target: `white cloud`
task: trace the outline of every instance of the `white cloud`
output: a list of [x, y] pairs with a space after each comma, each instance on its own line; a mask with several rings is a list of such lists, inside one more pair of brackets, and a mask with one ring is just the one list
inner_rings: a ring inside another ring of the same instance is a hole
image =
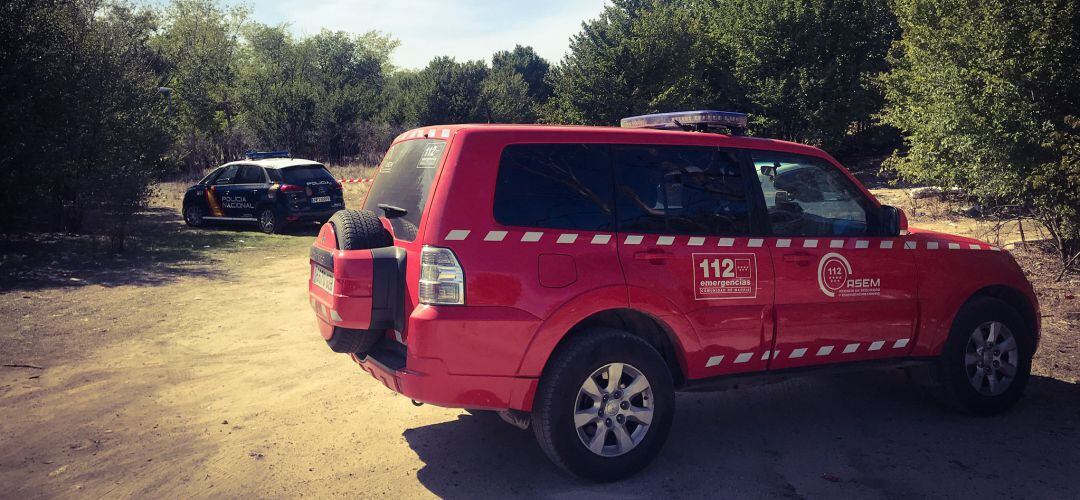
[[297, 34], [313, 34], [323, 28], [361, 33], [371, 30], [383, 31], [400, 40], [401, 44], [393, 57], [393, 62], [402, 68], [420, 68], [433, 57], [446, 54], [461, 60], [481, 59], [488, 60], [494, 51], [512, 49], [515, 44], [532, 45], [539, 54], [555, 63], [566, 53], [570, 36], [580, 31], [581, 22], [596, 17], [602, 10], [605, 0], [558, 0], [546, 2], [498, 2], [474, 0], [420, 0], [388, 2], [375, 0], [330, 0], [312, 4], [275, 0], [273, 4], [258, 2], [254, 5], [254, 15], [262, 22], [273, 24], [288, 22]]

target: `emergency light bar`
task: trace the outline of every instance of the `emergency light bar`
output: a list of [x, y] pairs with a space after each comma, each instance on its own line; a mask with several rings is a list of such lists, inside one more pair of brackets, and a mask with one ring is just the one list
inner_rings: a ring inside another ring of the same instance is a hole
[[666, 130], [706, 131], [717, 128], [727, 128], [735, 135], [740, 135], [747, 127], [747, 115], [743, 113], [709, 110], [663, 113], [637, 116], [620, 119], [620, 126], [624, 128], [644, 128]]
[[249, 160], [256, 160], [272, 158], [291, 158], [289, 151], [270, 151], [266, 152], [248, 151], [244, 153], [246, 158]]

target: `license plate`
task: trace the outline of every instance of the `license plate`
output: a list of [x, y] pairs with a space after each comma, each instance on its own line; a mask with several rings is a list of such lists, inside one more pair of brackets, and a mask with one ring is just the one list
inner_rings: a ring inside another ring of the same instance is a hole
[[332, 294], [334, 293], [334, 284], [335, 282], [333, 274], [318, 265], [313, 265], [312, 282], [317, 286]]
[[329, 202], [331, 201], [331, 197], [327, 196], [323, 196], [325, 197], [312, 197], [311, 199], [311, 203], [320, 203]]

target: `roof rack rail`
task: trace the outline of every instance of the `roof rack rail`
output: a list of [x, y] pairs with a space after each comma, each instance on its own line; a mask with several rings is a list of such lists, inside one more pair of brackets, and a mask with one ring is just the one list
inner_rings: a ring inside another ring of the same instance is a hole
[[290, 152], [282, 150], [280, 151], [265, 151], [261, 152], [257, 151], [246, 151], [244, 154], [248, 160], [256, 160], [272, 158], [291, 158]]
[[678, 130], [722, 133], [726, 131], [733, 135], [743, 135], [747, 127], [748, 117], [744, 113], [710, 110], [690, 111], [652, 114], [624, 118], [620, 120], [620, 126], [624, 128], [643, 128], [665, 130]]

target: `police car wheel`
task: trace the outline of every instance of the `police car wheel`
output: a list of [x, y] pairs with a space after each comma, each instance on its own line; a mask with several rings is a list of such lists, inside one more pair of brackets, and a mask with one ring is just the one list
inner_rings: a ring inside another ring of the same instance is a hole
[[271, 208], [264, 208], [260, 213], [258, 221], [260, 229], [267, 234], [272, 234], [280, 232], [282, 230], [280, 218]]
[[201, 227], [204, 222], [202, 210], [201, 206], [189, 204], [184, 207], [183, 212], [183, 217], [186, 224], [192, 227]]
[[667, 438], [675, 410], [674, 388], [671, 373], [658, 351], [641, 338], [617, 329], [598, 328], [584, 331], [554, 353], [541, 378], [534, 401], [531, 426], [542, 449], [555, 464], [574, 475], [594, 481], [613, 481], [630, 476], [648, 465], [659, 453]]
[[941, 383], [937, 395], [946, 403], [961, 412], [978, 415], [992, 415], [1007, 411], [1022, 395], [1028, 381], [1035, 344], [1034, 334], [1018, 312], [1004, 301], [989, 297], [978, 297], [968, 301], [957, 314], [939, 360], [938, 371]]
[[383, 226], [379, 218], [375, 213], [365, 210], [342, 210], [335, 213], [330, 219], [328, 223], [334, 227], [339, 250], [355, 250], [387, 247], [393, 245], [393, 240], [390, 234]]

